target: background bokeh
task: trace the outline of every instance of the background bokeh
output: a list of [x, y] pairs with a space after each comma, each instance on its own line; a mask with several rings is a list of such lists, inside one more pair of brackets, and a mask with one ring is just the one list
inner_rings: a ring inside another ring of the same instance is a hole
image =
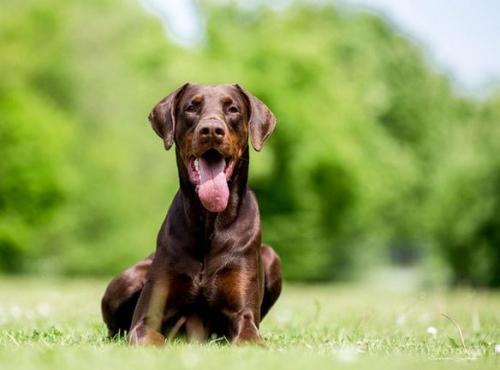
[[178, 185], [173, 152], [166, 152], [145, 118], [155, 102], [184, 82], [217, 83], [240, 83], [264, 101], [278, 116], [278, 128], [261, 153], [252, 153], [250, 182], [259, 199], [263, 221], [264, 240], [274, 246], [282, 257], [285, 277], [291, 280], [318, 281], [369, 278], [372, 271], [397, 267], [415, 271], [420, 284], [468, 284], [494, 287], [500, 284], [500, 94], [494, 90], [480, 97], [459, 93], [451, 78], [428, 61], [426, 50], [380, 16], [329, 2], [292, 2], [278, 9], [265, 6], [247, 7], [224, 1], [199, 3], [207, 32], [195, 47], [183, 47], [167, 38], [160, 22], [137, 1], [100, 0], [72, 1], [3, 0], [0, 20], [0, 271], [6, 273], [81, 275], [111, 275], [149, 254], [155, 247], [155, 236]]

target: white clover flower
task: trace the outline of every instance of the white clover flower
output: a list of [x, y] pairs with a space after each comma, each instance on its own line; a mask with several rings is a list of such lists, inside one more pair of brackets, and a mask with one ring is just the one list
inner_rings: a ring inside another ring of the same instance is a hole
[[432, 336], [436, 336], [438, 331], [437, 330], [435, 327], [431, 326], [429, 326], [426, 331], [428, 334]]
[[356, 346], [343, 346], [336, 351], [337, 357], [341, 362], [351, 363], [354, 362], [358, 359], [360, 351], [358, 347]]
[[495, 344], [494, 348], [495, 352], [495, 353], [500, 354], [500, 344]]
[[12, 318], [16, 320], [21, 318], [23, 316], [23, 312], [21, 308], [18, 306], [11, 306], [10, 309], [10, 314]]
[[181, 357], [181, 361], [186, 368], [193, 368], [198, 367], [201, 361], [201, 358], [199, 354], [195, 351], [191, 349], [188, 349], [183, 352]]
[[402, 314], [398, 315], [398, 316], [396, 320], [396, 324], [397, 326], [401, 326], [405, 324], [406, 323], [406, 319], [407, 319], [405, 314]]
[[37, 313], [41, 316], [42, 316], [46, 317], [50, 315], [51, 309], [49, 304], [45, 303], [39, 303], [36, 308]]
[[288, 323], [292, 320], [293, 314], [291, 310], [287, 309], [282, 309], [274, 315], [275, 319], [279, 324], [283, 325]]

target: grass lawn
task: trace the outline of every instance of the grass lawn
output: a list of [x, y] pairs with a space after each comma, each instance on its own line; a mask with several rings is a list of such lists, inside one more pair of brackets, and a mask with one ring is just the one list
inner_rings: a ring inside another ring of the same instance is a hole
[[[177, 342], [168, 344], [163, 348], [131, 348], [123, 341], [106, 339], [104, 325], [101, 320], [99, 304], [106, 282], [95, 280], [76, 280], [16, 279], [1, 277], [0, 282], [0, 368], [16, 370], [29, 369], [204, 369], [247, 369], [258, 370], [342, 368], [383, 369], [500, 369], [500, 353], [495, 352], [495, 345], [500, 343], [500, 292], [485, 292], [465, 290], [451, 291], [440, 290], [409, 292], [393, 292], [379, 288], [343, 285], [305, 286], [286, 284], [281, 298], [262, 324], [261, 331], [268, 345], [264, 348], [251, 346], [235, 347], [218, 342], [205, 345], [195, 345]], [[463, 335], [463, 343], [459, 331], [459, 326]]]

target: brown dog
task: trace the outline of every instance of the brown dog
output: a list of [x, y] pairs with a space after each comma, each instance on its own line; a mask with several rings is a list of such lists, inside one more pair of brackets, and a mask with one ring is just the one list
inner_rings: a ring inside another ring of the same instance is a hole
[[260, 341], [259, 324], [281, 293], [281, 271], [279, 258], [271, 247], [262, 245], [259, 210], [254, 194], [247, 187], [249, 158], [248, 136], [257, 152], [274, 129], [276, 120], [272, 112], [259, 100], [237, 85], [199, 85], [185, 84], [158, 103], [151, 112], [149, 119], [155, 131], [164, 141], [167, 150], [175, 143], [180, 187], [159, 232], [155, 253], [127, 270], [111, 281], [102, 300], [102, 314], [111, 336], [121, 332], [127, 332], [131, 344], [163, 344], [166, 338], [183, 332], [190, 340], [205, 340], [211, 337], [224, 337], [233, 342]]

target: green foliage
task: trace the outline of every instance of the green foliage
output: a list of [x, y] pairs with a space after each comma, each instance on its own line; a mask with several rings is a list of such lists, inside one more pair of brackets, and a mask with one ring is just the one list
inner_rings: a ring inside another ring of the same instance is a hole
[[439, 260], [450, 271], [452, 282], [500, 286], [500, 192], [500, 163], [495, 151], [500, 139], [500, 100], [495, 97], [482, 101], [457, 96], [448, 78], [431, 69], [420, 49], [378, 17], [325, 4], [298, 2], [277, 12], [264, 7], [249, 10], [232, 5], [202, 5], [208, 31], [204, 43], [196, 49], [183, 49], [170, 43], [156, 18], [146, 15], [135, 2], [81, 1], [8, 1], [0, 18], [0, 69], [11, 71], [0, 79], [0, 157], [0, 268], [6, 271], [42, 271], [75, 274], [105, 274], [117, 272], [154, 249], [156, 232], [177, 186], [174, 155], [162, 152], [162, 144], [149, 127], [146, 117], [153, 104], [183, 82], [224, 83], [239, 82], [267, 103], [279, 118], [277, 130], [262, 152], [251, 156], [251, 184], [258, 196], [263, 219], [264, 239], [282, 254], [286, 278], [308, 280], [347, 279], [392, 256], [418, 255], [425, 261]]
[[65, 195], [64, 162], [62, 157], [68, 141], [68, 117], [39, 97], [26, 90], [12, 90], [0, 92], [0, 155], [1, 159], [0, 168], [0, 268], [7, 271], [21, 271], [34, 250], [30, 245], [37, 236], [37, 229], [45, 226], [48, 218], [63, 200]]

